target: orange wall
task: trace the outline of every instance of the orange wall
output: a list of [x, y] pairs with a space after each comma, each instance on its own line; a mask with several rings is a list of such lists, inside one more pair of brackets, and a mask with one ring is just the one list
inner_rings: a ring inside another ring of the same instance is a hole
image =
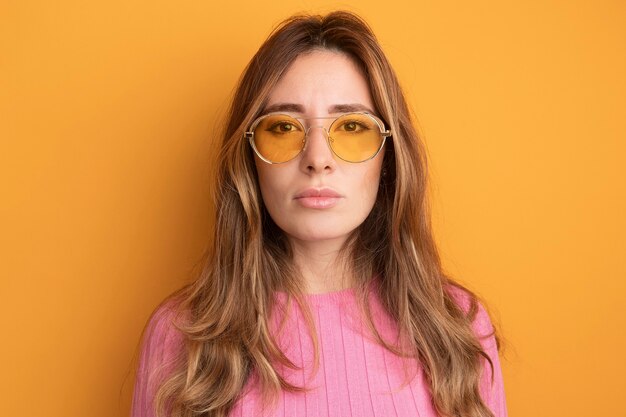
[[588, 1], [527, 0], [506, 5], [500, 1], [378, 1], [330, 2], [306, 1], [263, 2], [155, 1], [59, 2], [26, 0], [0, 3], [0, 215], [2, 366], [0, 416], [122, 416], [128, 413], [132, 376], [127, 376], [143, 324], [156, 303], [188, 278], [209, 237], [207, 177], [211, 141], [240, 71], [276, 22], [296, 11], [347, 7], [361, 13], [371, 23], [395, 65], [420, 122], [431, 156], [437, 234], [448, 270], [485, 297], [501, 323], [508, 345], [503, 366], [511, 416], [624, 416], [621, 401], [626, 364], [625, 302], [626, 170], [626, 3], [614, 0]]

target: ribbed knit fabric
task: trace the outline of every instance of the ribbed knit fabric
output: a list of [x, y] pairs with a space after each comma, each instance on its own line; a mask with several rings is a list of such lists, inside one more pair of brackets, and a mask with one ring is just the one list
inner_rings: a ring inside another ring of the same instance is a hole
[[[293, 304], [287, 307], [284, 294], [278, 294], [272, 329], [282, 350], [293, 363], [303, 369], [295, 370], [282, 367], [278, 369], [288, 381], [298, 386], [305, 386], [308, 391], [301, 393], [282, 392], [275, 407], [263, 409], [258, 389], [252, 377], [230, 415], [234, 417], [262, 416], [275, 417], [439, 417], [433, 408], [430, 392], [419, 364], [414, 360], [398, 357], [376, 342], [359, 312], [354, 290], [349, 290], [307, 296], [315, 324], [320, 349], [318, 371], [313, 371], [313, 345], [302, 312]], [[164, 304], [152, 317], [145, 336], [136, 381], [131, 417], [154, 417], [152, 402], [159, 383], [166, 377], [172, 361], [182, 347], [182, 337], [171, 323], [174, 315], [171, 305]], [[473, 328], [494, 365], [494, 376], [492, 385], [490, 369], [485, 359], [480, 391], [484, 400], [497, 417], [507, 416], [501, 369], [494, 337], [485, 337], [491, 333], [492, 327], [485, 310], [481, 307], [474, 322]], [[373, 291], [370, 304], [376, 328], [385, 340], [394, 343], [397, 337], [397, 327], [382, 307]], [[467, 308], [467, 301], [459, 290], [452, 289], [454, 297], [463, 308]], [[287, 317], [281, 327], [280, 322], [285, 313]]]

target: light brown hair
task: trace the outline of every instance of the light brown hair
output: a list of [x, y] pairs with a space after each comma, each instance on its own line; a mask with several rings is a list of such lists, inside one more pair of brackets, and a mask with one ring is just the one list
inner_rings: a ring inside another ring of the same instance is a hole
[[434, 406], [442, 416], [487, 417], [492, 415], [481, 399], [479, 389], [483, 358], [488, 359], [471, 327], [477, 308], [476, 296], [464, 289], [470, 301], [469, 312], [461, 309], [448, 290], [453, 286], [461, 288], [444, 274], [433, 237], [427, 195], [427, 162], [424, 148], [411, 119], [407, 104], [393, 69], [368, 25], [352, 13], [335, 12], [324, 16], [295, 16], [282, 23], [263, 44], [247, 66], [234, 96], [219, 153], [215, 189], [216, 214], [214, 236], [202, 273], [193, 283], [175, 295], [186, 318], [181, 328], [186, 341], [177, 369], [158, 390], [157, 401], [159, 415], [184, 416], [226, 416], [236, 401], [249, 377], [254, 373], [265, 397], [271, 400], [281, 390], [299, 391], [305, 388], [289, 385], [276, 370], [275, 364], [292, 365], [279, 349], [269, 329], [269, 317], [273, 307], [273, 294], [280, 289], [302, 305], [303, 295], [298, 272], [293, 266], [291, 249], [284, 235], [268, 214], [261, 199], [252, 152], [242, 134], [263, 109], [268, 95], [281, 76], [298, 56], [316, 49], [329, 49], [349, 55], [362, 69], [368, 81], [377, 112], [391, 129], [393, 138], [387, 142], [377, 200], [369, 216], [351, 235], [343, 249], [355, 277], [363, 277], [355, 285], [371, 325], [366, 299], [372, 277], [379, 277], [378, 294], [385, 308], [398, 325], [411, 349], [388, 345], [377, 335], [378, 342], [399, 355], [413, 355], [422, 365], [430, 385]]

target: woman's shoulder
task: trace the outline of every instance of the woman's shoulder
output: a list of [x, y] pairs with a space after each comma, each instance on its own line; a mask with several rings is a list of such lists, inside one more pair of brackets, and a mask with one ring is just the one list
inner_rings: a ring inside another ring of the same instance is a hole
[[148, 322], [149, 326], [156, 326], [168, 323], [180, 323], [181, 319], [181, 301], [179, 297], [170, 296], [161, 302], [153, 311]]
[[476, 335], [480, 338], [488, 338], [494, 335], [494, 327], [488, 312], [484, 305], [473, 292], [456, 283], [448, 283], [446, 286], [446, 291], [457, 305], [472, 322], [472, 327]]
[[454, 301], [461, 309], [472, 323], [472, 329], [488, 358], [483, 360], [483, 366], [492, 372], [484, 372], [481, 377], [480, 388], [482, 398], [485, 403], [492, 411], [495, 416], [506, 416], [507, 414], [503, 380], [499, 357], [500, 345], [499, 337], [493, 325], [487, 310], [483, 304], [472, 292], [457, 284], [449, 283], [446, 287], [447, 292]]
[[150, 316], [149, 320], [144, 332], [142, 346], [142, 357], [156, 363], [165, 363], [172, 362], [181, 350], [184, 342], [184, 335], [180, 328], [185, 324], [185, 315], [181, 308], [181, 303], [179, 298], [173, 297], [169, 297], [158, 305]]
[[181, 312], [179, 298], [169, 297], [156, 307], [149, 319], [143, 334], [135, 382], [132, 406], [132, 416], [143, 417], [154, 417], [154, 400], [158, 387], [171, 375], [177, 364], [184, 356], [184, 336], [180, 328], [184, 321], [184, 316]]

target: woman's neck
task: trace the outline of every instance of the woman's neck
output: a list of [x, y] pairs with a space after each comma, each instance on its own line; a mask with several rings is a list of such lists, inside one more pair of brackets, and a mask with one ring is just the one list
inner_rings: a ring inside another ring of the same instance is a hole
[[341, 258], [341, 249], [344, 242], [326, 241], [300, 241], [292, 240], [291, 242], [294, 252], [294, 262], [302, 277], [304, 284], [304, 289], [306, 293], [313, 294], [323, 293], [341, 290], [353, 286], [354, 281], [348, 264], [345, 260]]

